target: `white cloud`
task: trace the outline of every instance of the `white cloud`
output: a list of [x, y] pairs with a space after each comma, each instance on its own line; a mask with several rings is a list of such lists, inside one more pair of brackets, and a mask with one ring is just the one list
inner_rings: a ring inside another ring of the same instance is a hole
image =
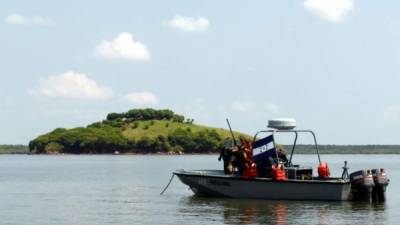
[[354, 5], [353, 0], [305, 0], [304, 3], [304, 8], [314, 14], [322, 18], [323, 19], [333, 22], [338, 23], [342, 22], [345, 17], [352, 11], [354, 10]]
[[208, 30], [210, 24], [208, 19], [203, 17], [186, 17], [178, 15], [175, 15], [172, 19], [166, 22], [166, 25], [169, 27], [180, 30], [188, 32], [204, 32]]
[[82, 99], [91, 100], [105, 100], [110, 98], [113, 96], [112, 89], [103, 86], [99, 86], [95, 81], [90, 79], [84, 74], [72, 71], [69, 71], [65, 73], [60, 75], [51, 76], [41, 81], [37, 87], [32, 89], [28, 90], [29, 93], [36, 96], [43, 96], [53, 98]]
[[383, 115], [386, 120], [393, 121], [400, 121], [400, 106], [388, 106], [384, 111]]
[[126, 94], [124, 97], [126, 100], [132, 103], [139, 105], [153, 105], [158, 103], [159, 101], [158, 97], [154, 94], [149, 92], [133, 92]]
[[102, 40], [95, 49], [95, 55], [101, 58], [112, 59], [121, 59], [133, 61], [150, 61], [150, 54], [147, 49], [145, 45], [139, 41], [134, 39], [133, 38], [132, 34], [125, 32], [119, 34], [116, 38], [110, 41], [106, 40]]
[[45, 26], [49, 26], [54, 25], [54, 23], [51, 19], [40, 16], [33, 16], [29, 17], [18, 14], [13, 13], [15, 14], [10, 14], [5, 18], [5, 22], [10, 25], [28, 25]]
[[263, 113], [271, 113], [276, 114], [280, 113], [280, 110], [278, 105], [272, 103], [264, 104], [257, 104], [253, 102], [247, 101], [236, 101], [231, 105], [231, 109], [238, 112], [245, 113], [254, 113], [258, 114]]

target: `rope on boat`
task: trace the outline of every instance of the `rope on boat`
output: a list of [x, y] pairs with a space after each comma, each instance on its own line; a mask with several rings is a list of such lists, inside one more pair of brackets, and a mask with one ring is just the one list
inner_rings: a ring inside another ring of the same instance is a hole
[[161, 193], [159, 194], [162, 195], [163, 195], [166, 190], [167, 190], [173, 179], [175, 175], [176, 174], [173, 174], [170, 179], [168, 183]]

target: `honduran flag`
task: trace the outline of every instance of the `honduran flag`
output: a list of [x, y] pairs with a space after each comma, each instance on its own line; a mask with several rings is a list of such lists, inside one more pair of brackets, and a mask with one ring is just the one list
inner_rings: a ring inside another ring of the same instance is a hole
[[274, 138], [272, 134], [262, 139], [258, 140], [253, 143], [253, 158], [256, 163], [268, 160], [269, 157], [276, 158], [276, 151], [274, 145]]

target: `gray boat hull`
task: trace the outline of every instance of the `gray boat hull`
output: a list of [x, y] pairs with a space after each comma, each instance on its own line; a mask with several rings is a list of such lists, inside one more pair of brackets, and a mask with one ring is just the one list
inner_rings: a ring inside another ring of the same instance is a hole
[[262, 178], [248, 179], [233, 175], [224, 175], [223, 171], [211, 170], [207, 170], [189, 171], [181, 170], [174, 172], [184, 184], [188, 185], [195, 194], [205, 196], [254, 199], [283, 200], [310, 200], [333, 201], [344, 201], [351, 200], [351, 182], [344, 180], [338, 178], [326, 180], [291, 180], [279, 181], [268, 178]]

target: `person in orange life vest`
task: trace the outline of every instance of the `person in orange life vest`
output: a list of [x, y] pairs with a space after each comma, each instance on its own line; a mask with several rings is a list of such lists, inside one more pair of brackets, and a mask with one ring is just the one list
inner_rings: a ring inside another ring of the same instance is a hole
[[240, 140], [240, 144], [238, 147], [236, 152], [234, 151], [237, 160], [236, 161], [236, 165], [238, 169], [239, 174], [242, 175], [245, 169], [251, 167], [253, 163], [252, 148], [251, 141], [250, 141], [244, 137], [240, 137], [239, 140]]

